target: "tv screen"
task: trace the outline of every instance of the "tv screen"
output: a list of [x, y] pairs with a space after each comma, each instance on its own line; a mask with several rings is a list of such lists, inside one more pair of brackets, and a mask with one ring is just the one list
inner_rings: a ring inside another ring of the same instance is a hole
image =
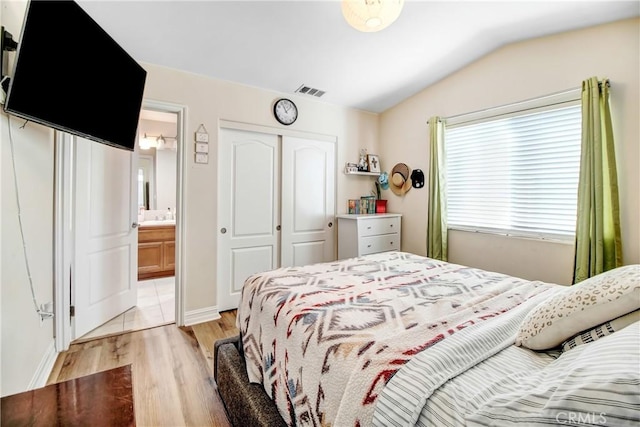
[[134, 150], [138, 123], [147, 72], [126, 52], [74, 1], [29, 1], [26, 13], [4, 108], [7, 113], [66, 132], [119, 148]]

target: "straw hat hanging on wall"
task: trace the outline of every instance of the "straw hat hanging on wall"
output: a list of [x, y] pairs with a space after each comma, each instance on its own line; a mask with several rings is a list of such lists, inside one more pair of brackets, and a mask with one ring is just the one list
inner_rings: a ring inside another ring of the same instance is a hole
[[393, 168], [390, 174], [389, 187], [393, 193], [399, 196], [402, 196], [412, 188], [412, 182], [410, 177], [411, 171], [409, 167], [404, 163], [397, 163]]

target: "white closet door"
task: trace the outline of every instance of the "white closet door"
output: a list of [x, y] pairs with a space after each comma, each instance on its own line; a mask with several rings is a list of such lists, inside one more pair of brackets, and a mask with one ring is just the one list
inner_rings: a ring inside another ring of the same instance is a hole
[[335, 260], [334, 242], [335, 226], [335, 143], [294, 137], [284, 136], [282, 147], [282, 207], [281, 266], [296, 266]]
[[243, 284], [246, 278], [257, 272], [269, 270], [277, 267], [279, 258], [278, 244], [279, 204], [279, 161], [278, 136], [267, 134], [222, 128], [220, 132], [218, 158], [218, 266], [217, 295], [218, 309], [222, 311], [237, 308]]

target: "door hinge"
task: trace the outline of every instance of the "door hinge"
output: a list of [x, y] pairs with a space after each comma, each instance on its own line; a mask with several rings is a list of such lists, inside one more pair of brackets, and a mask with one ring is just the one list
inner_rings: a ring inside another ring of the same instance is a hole
[[75, 306], [71, 305], [70, 308], [70, 317], [75, 317]]

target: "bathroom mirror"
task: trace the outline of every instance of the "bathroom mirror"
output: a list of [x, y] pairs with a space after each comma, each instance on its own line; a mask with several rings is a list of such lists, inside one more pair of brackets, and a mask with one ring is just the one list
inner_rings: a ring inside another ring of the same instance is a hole
[[156, 209], [154, 160], [152, 155], [144, 155], [140, 154], [138, 161], [138, 206], [144, 206], [145, 210]]
[[144, 206], [145, 210], [165, 210], [168, 208], [174, 209], [176, 202], [176, 170], [177, 152], [169, 150], [156, 150], [152, 155], [140, 154], [138, 162], [138, 206]]
[[170, 113], [147, 110], [143, 110], [139, 126], [138, 187], [138, 206], [148, 210], [156, 210], [165, 211], [169, 208], [175, 212], [176, 204], [177, 158], [177, 117], [175, 113]]

